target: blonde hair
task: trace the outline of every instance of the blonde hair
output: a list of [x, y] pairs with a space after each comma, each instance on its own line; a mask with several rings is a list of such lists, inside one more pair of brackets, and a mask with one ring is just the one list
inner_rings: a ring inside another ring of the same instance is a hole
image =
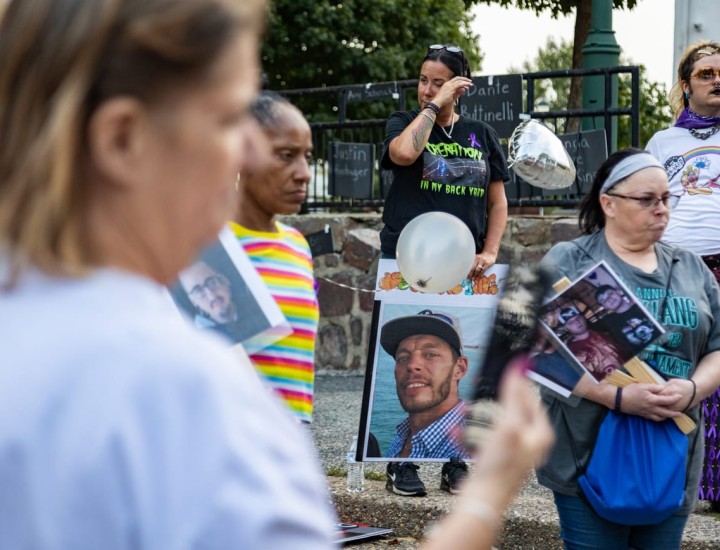
[[677, 71], [677, 79], [671, 89], [669, 96], [670, 104], [677, 118], [683, 110], [689, 106], [689, 102], [684, 93], [682, 85], [690, 81], [694, 63], [698, 60], [710, 55], [720, 54], [720, 43], [707, 40], [701, 40], [690, 45], [683, 54], [679, 63]]
[[0, 24], [0, 210], [0, 249], [9, 253], [13, 280], [28, 263], [50, 273], [78, 274], [92, 264], [85, 217], [89, 185], [82, 172], [87, 156], [86, 127], [93, 112], [107, 99], [125, 94], [149, 103], [158, 99], [165, 91], [206, 75], [212, 64], [240, 32], [260, 33], [265, 14], [265, 0], [13, 0], [6, 8]]

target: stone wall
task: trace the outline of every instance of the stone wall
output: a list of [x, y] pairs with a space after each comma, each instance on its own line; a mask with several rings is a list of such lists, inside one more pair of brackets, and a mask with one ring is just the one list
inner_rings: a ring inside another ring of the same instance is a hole
[[[340, 371], [365, 372], [374, 296], [373, 292], [380, 253], [379, 232], [383, 225], [379, 214], [340, 215], [316, 214], [284, 217], [282, 221], [295, 227], [305, 235], [323, 230], [327, 225], [331, 228], [334, 239], [334, 253], [316, 257], [313, 262], [316, 277], [319, 283], [320, 324], [316, 349], [315, 363], [317, 371]], [[532, 263], [540, 260], [552, 244], [578, 236], [576, 217], [511, 216], [501, 245], [497, 263]]]

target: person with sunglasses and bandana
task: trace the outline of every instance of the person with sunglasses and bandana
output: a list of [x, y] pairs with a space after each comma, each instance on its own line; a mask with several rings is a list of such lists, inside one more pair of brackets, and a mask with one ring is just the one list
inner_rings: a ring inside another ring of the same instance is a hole
[[[392, 172], [392, 183], [384, 204], [383, 217], [384, 227], [380, 233], [382, 258], [395, 258], [398, 238], [406, 224], [419, 215], [433, 211], [447, 212], [461, 219], [469, 228], [474, 238], [476, 255], [468, 279], [479, 277], [496, 262], [501, 239], [506, 226], [508, 213], [504, 184], [509, 178], [507, 162], [496, 133], [488, 124], [459, 115], [455, 109], [458, 99], [472, 87], [471, 73], [468, 61], [462, 49], [452, 44], [437, 44], [429, 46], [420, 68], [417, 109], [393, 113], [387, 121], [382, 167]], [[425, 494], [415, 464], [408, 463], [389, 464], [388, 482], [400, 494]], [[466, 471], [465, 463], [454, 461], [445, 465], [452, 469], [453, 482], [449, 484], [453, 490]], [[397, 486], [400, 479], [408, 481], [404, 486]], [[389, 470], [402, 471], [396, 476]]]
[[[670, 101], [677, 119], [673, 127], [656, 133], [647, 144], [647, 150], [663, 163], [670, 182], [670, 192], [683, 195], [672, 215], [663, 239], [674, 245], [686, 247], [700, 255], [713, 273], [716, 280], [720, 283], [720, 225], [718, 219], [720, 202], [720, 42], [704, 40], [688, 46], [678, 65], [677, 80], [670, 93]], [[705, 415], [705, 465], [700, 487], [700, 499], [710, 501], [713, 509], [720, 513], [720, 390], [711, 395], [703, 404]]]
[[631, 525], [604, 520], [582, 499], [578, 477], [587, 467], [603, 420], [610, 410], [658, 422], [685, 413], [699, 426], [702, 421], [701, 401], [720, 387], [720, 288], [697, 254], [661, 240], [679, 196], [671, 192], [663, 165], [646, 151], [630, 148], [616, 151], [599, 167], [590, 190], [580, 207], [579, 226], [582, 235], [574, 240], [555, 244], [540, 263], [554, 274], [555, 281], [565, 277], [575, 281], [603, 259], [662, 325], [667, 332], [637, 356], [652, 366], [666, 381], [657, 384], [635, 383], [620, 389], [604, 379], [597, 384], [585, 374], [572, 392], [583, 398], [574, 407], [546, 388], [540, 389], [558, 440], [545, 465], [536, 471], [539, 483], [553, 491], [565, 548], [677, 550], [680, 546], [685, 523], [696, 505], [703, 458], [701, 428], [690, 432], [687, 448], [686, 471], [678, 472], [685, 480], [683, 502], [674, 514], [663, 521], [646, 525]]

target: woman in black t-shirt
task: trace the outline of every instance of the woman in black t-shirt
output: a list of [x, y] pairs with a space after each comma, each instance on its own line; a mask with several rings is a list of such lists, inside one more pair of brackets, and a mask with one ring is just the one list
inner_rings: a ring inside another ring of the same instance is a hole
[[387, 122], [385, 148], [381, 166], [393, 172], [393, 181], [385, 202], [383, 218], [385, 226], [381, 233], [382, 254], [386, 257], [395, 258], [398, 237], [405, 225], [418, 215], [432, 211], [442, 211], [455, 215], [466, 223], [475, 239], [476, 257], [469, 277], [479, 277], [495, 263], [507, 219], [507, 202], [503, 185], [509, 178], [506, 160], [495, 131], [485, 123], [464, 117], [455, 112], [455, 101], [473, 85], [467, 60], [460, 47], [449, 45], [436, 45], [429, 48], [421, 67], [418, 88], [419, 109], [393, 113]]

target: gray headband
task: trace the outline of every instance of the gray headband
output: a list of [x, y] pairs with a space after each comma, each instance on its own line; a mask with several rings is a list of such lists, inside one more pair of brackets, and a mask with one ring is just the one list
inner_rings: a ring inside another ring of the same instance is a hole
[[603, 194], [607, 192], [620, 181], [637, 172], [646, 168], [653, 167], [664, 169], [663, 165], [651, 154], [643, 152], [631, 155], [622, 160], [613, 168], [608, 177], [601, 187], [599, 194]]

